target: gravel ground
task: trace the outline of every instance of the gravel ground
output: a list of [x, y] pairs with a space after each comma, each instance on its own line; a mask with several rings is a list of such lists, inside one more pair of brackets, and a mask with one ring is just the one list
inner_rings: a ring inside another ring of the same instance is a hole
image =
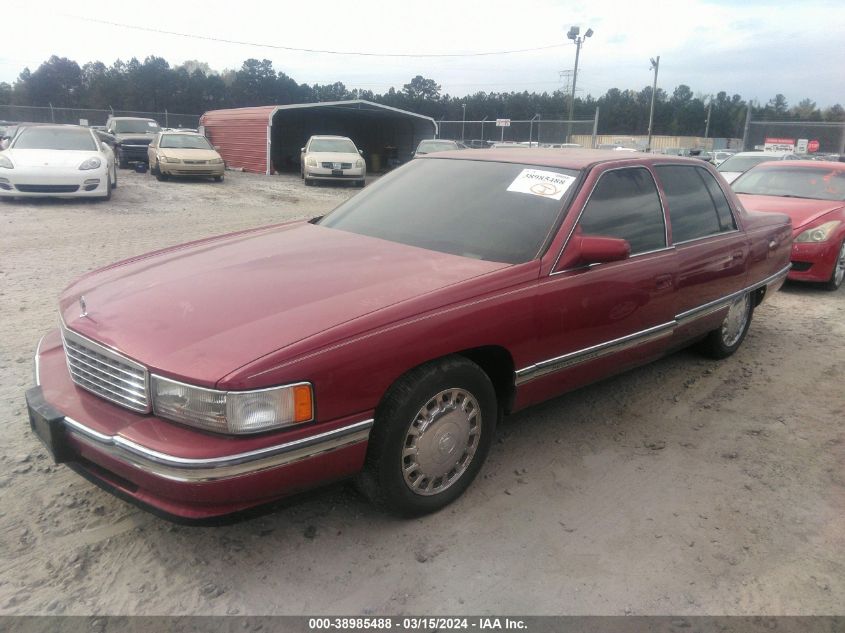
[[0, 614], [7, 614], [739, 614], [836, 614], [845, 606], [845, 400], [841, 386], [845, 367], [845, 290], [832, 294], [813, 287], [788, 285], [759, 309], [745, 344], [733, 358], [713, 363], [687, 351], [507, 418], [482, 474], [464, 497], [437, 515], [407, 522], [378, 513], [345, 484], [322, 490], [277, 506], [272, 512], [220, 527], [178, 527], [112, 497], [63, 466], [53, 466], [29, 430], [22, 393], [31, 383], [31, 354], [40, 335], [55, 324], [57, 295], [70, 280], [90, 269], [135, 254], [200, 237], [325, 212], [356, 191], [348, 188], [305, 188], [297, 177], [227, 174], [226, 183], [156, 182], [149, 176], [124, 171], [112, 202], [33, 201], [0, 204], [0, 393], [5, 434], [0, 462]]

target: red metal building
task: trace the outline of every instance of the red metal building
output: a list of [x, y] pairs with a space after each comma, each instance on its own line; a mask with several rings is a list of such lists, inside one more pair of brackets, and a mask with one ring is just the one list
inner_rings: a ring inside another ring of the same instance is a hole
[[383, 162], [384, 154], [395, 153], [403, 161], [408, 159], [420, 140], [436, 137], [437, 124], [431, 117], [363, 100], [266, 106], [208, 111], [200, 119], [200, 130], [217, 147], [229, 167], [251, 172], [270, 174], [283, 171], [298, 171], [300, 151], [311, 135], [330, 134], [350, 137], [363, 152], [371, 169]]

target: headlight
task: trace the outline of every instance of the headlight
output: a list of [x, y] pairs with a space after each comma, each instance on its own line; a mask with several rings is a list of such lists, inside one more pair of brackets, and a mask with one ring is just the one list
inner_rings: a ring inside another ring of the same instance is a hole
[[0, 168], [12, 169], [14, 168], [13, 164], [9, 158], [5, 156], [1, 155], [0, 156]]
[[99, 168], [101, 164], [101, 160], [97, 157], [93, 157], [86, 160], [79, 166], [79, 170], [90, 170]]
[[361, 168], [364, 167], [364, 163], [363, 159], [358, 159], [355, 163], [355, 167], [357, 168]]
[[179, 163], [183, 162], [180, 159], [171, 157], [163, 156], [162, 155], [161, 160], [166, 163]]
[[256, 433], [311, 421], [314, 415], [312, 389], [309, 382], [251, 391], [220, 391], [193, 386], [152, 375], [153, 410], [156, 415], [196, 427], [221, 433], [240, 434]]
[[211, 159], [209, 162], [209, 164], [220, 164], [224, 162], [222, 158], [214, 158], [216, 159]]
[[306, 165], [312, 167], [317, 167], [318, 165], [316, 159], [317, 158], [310, 157], [306, 159]]
[[813, 243], [822, 242], [828, 240], [833, 232], [841, 223], [841, 221], [835, 220], [820, 225], [803, 231], [794, 241], [804, 243]]

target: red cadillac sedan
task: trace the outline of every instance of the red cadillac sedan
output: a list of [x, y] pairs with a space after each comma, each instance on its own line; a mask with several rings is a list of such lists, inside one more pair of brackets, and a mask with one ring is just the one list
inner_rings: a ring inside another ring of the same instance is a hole
[[749, 210], [787, 214], [792, 219], [793, 229], [792, 266], [788, 276], [791, 280], [822, 283], [827, 290], [838, 290], [845, 278], [845, 163], [822, 161], [785, 161], [762, 164], [745, 173], [731, 185], [744, 206]]
[[789, 269], [791, 230], [787, 216], [746, 212], [712, 167], [696, 159], [584, 150], [495, 150], [448, 152], [421, 157], [392, 172], [323, 217], [220, 236], [136, 257], [87, 274], [67, 287], [59, 301], [57, 326], [38, 343], [35, 360], [36, 386], [26, 393], [31, 427], [52, 454], [107, 490], [166, 515], [192, 520], [231, 513], [331, 481], [353, 476], [366, 496], [395, 513], [413, 515], [438, 510], [461, 495], [482, 467], [501, 416], [695, 343], [711, 357], [724, 358], [740, 348], [757, 304], [781, 285]]

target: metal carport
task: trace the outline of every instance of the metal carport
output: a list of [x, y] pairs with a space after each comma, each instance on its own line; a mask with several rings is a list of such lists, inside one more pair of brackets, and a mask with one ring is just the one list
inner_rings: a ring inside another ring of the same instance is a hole
[[363, 100], [296, 104], [209, 111], [202, 115], [200, 123], [203, 132], [218, 149], [229, 167], [252, 172], [270, 174], [280, 171], [299, 171], [300, 149], [312, 135], [325, 134], [348, 136], [363, 150], [370, 171], [384, 165], [385, 148], [393, 148], [402, 162], [407, 161], [420, 140], [435, 137], [438, 125], [431, 117]]

